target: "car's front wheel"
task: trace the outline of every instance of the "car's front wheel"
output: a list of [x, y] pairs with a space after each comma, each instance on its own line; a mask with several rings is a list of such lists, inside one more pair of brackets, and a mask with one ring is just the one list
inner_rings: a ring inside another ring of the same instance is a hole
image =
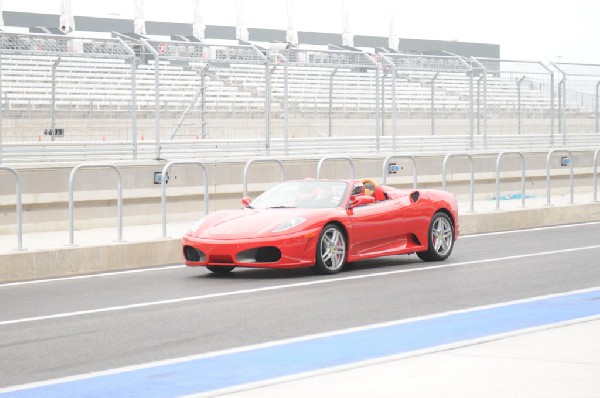
[[430, 224], [428, 232], [428, 250], [423, 252], [416, 252], [419, 258], [425, 261], [441, 261], [446, 259], [451, 253], [453, 248], [453, 244], [455, 239], [453, 223], [448, 215], [439, 211], [433, 217]]
[[329, 224], [324, 227], [319, 236], [316, 255], [316, 261], [314, 267], [311, 269], [318, 274], [334, 274], [340, 271], [344, 266], [346, 258], [346, 243], [344, 234], [338, 226], [333, 224]]

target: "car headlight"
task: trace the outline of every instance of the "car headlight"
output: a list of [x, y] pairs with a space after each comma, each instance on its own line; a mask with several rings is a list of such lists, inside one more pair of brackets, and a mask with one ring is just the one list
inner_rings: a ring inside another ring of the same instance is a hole
[[306, 218], [302, 217], [295, 217], [281, 224], [275, 228], [272, 232], [281, 232], [297, 226], [307, 221]]
[[200, 219], [194, 224], [193, 224], [191, 228], [190, 227], [191, 232], [196, 232], [204, 222], [205, 221], [205, 217], [204, 217]]

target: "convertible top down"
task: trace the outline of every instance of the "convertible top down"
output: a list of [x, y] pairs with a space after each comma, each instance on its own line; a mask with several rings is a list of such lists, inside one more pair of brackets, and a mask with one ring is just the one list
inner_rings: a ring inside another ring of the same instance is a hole
[[320, 180], [308, 179], [281, 183], [266, 191], [253, 201], [248, 198], [242, 199], [243, 209], [216, 211], [197, 221], [183, 238], [183, 252], [187, 266], [205, 266], [213, 272], [228, 273], [236, 267], [285, 268], [311, 267], [317, 274], [336, 274], [349, 262], [391, 255], [416, 253], [423, 261], [444, 261], [451, 253], [458, 234], [458, 212], [455, 194], [429, 189], [400, 189], [379, 185], [371, 179], [355, 180]]

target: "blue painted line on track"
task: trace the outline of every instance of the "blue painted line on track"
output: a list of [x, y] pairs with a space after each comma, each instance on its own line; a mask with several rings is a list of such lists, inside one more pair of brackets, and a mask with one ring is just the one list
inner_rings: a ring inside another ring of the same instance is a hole
[[438, 317], [356, 331], [239, 352], [225, 354], [170, 364], [65, 382], [0, 394], [4, 397], [129, 397], [133, 396], [156, 397], [172, 397], [210, 391], [250, 383], [374, 359], [505, 333], [593, 316], [600, 315], [600, 289], [586, 292], [464, 312], [444, 315]]

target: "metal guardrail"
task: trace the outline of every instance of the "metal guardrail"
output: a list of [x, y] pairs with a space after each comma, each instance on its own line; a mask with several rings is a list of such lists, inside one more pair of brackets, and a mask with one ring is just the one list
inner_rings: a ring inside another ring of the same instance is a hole
[[355, 177], [355, 165], [353, 160], [349, 157], [348, 157], [327, 156], [320, 159], [317, 166], [317, 177], [315, 178], [319, 179], [321, 174], [321, 170], [322, 166], [325, 161], [334, 160], [344, 160], [348, 162], [350, 164], [351, 168], [351, 178], [354, 179]]
[[204, 205], [205, 215], [208, 214], [209, 204], [208, 179], [208, 172], [205, 165], [199, 161], [173, 161], [166, 164], [163, 169], [161, 173], [161, 200], [162, 222], [162, 233], [161, 237], [166, 239], [167, 235], [167, 225], [166, 202], [166, 190], [167, 176], [168, 172], [172, 166], [179, 165], [197, 165], [203, 168], [204, 174]]
[[518, 155], [521, 159], [521, 175], [522, 197], [522, 203], [521, 207], [525, 207], [526, 186], [525, 179], [525, 172], [526, 168], [525, 164], [525, 158], [522, 152], [516, 151], [508, 151], [506, 152], [502, 152], [498, 154], [496, 162], [496, 210], [500, 210], [500, 166], [501, 160], [503, 156], [511, 154]]
[[546, 205], [549, 206], [551, 205], [551, 183], [550, 166], [550, 162], [552, 155], [558, 152], [562, 152], [568, 154], [570, 173], [570, 204], [574, 203], [573, 163], [573, 159], [572, 152], [566, 149], [553, 149], [548, 152], [546, 160], [546, 174], [547, 196], [546, 194], [547, 201]]
[[415, 157], [410, 155], [405, 155], [399, 154], [397, 155], [390, 155], [385, 158], [383, 164], [382, 168], [383, 174], [383, 185], [387, 184], [387, 169], [391, 160], [394, 159], [408, 159], [412, 161], [413, 169], [413, 189], [417, 189], [417, 180], [418, 176], [417, 169], [417, 165]]
[[470, 207], [470, 212], [473, 213], [474, 211], [474, 165], [472, 155], [467, 153], [448, 153], [444, 158], [443, 162], [442, 171], [442, 190], [446, 190], [447, 181], [446, 177], [447, 163], [450, 158], [455, 157], [467, 157], [470, 162], [470, 194], [471, 198]]
[[13, 168], [8, 166], [4, 166], [0, 165], [0, 171], [5, 170], [13, 174], [15, 178], [15, 200], [16, 206], [17, 228], [17, 250], [20, 251], [24, 250], [22, 240], [23, 236], [22, 223], [22, 212], [21, 189], [21, 182], [19, 173]]
[[122, 242], [122, 232], [123, 228], [122, 221], [122, 178], [120, 170], [114, 164], [100, 163], [84, 163], [74, 167], [69, 176], [68, 188], [69, 202], [69, 246], [74, 246], [74, 200], [73, 189], [74, 177], [79, 170], [86, 168], [111, 168], [116, 172], [118, 177], [117, 182], [117, 205], [118, 231], [117, 242]]
[[248, 161], [245, 165], [243, 173], [243, 197], [248, 197], [248, 188], [247, 190], [248, 182], [248, 172], [251, 165], [257, 163], [276, 163], [280, 166], [280, 171], [281, 181], [285, 181], [285, 167], [282, 161], [278, 159], [253, 159]]
[[598, 159], [600, 158], [599, 153], [600, 155], [600, 148], [596, 150], [595, 149], [593, 160], [593, 201], [595, 202], [599, 201], [597, 199], [597, 175]]

